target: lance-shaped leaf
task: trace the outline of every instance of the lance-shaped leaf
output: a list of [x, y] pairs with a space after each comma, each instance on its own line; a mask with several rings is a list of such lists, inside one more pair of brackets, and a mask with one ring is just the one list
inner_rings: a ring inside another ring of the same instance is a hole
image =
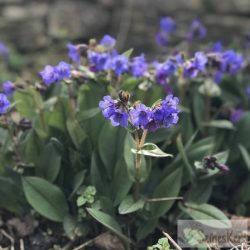
[[205, 225], [210, 226], [216, 228], [228, 228], [231, 226], [231, 222], [223, 212], [217, 208], [209, 204], [205, 204], [185, 203], [185, 205], [183, 205], [179, 204], [180, 209], [191, 217], [192, 219], [197, 220], [201, 223]]
[[158, 146], [152, 143], [145, 143], [143, 147], [138, 151], [136, 149], [132, 148], [131, 151], [132, 153], [137, 154], [141, 154], [146, 156], [159, 157], [173, 157], [173, 155], [171, 154], [166, 153], [161, 150]]
[[136, 201], [134, 199], [132, 196], [128, 196], [123, 200], [118, 209], [120, 214], [127, 214], [132, 213], [140, 209], [142, 209], [145, 203], [145, 201], [140, 199]]
[[108, 214], [105, 213], [95, 209], [91, 208], [87, 208], [88, 213], [95, 219], [109, 229], [116, 234], [121, 238], [125, 240], [126, 241], [131, 242], [131, 240], [123, 234], [120, 226], [115, 219]]
[[64, 195], [60, 188], [39, 177], [23, 177], [22, 182], [25, 195], [28, 201], [33, 208], [39, 213], [45, 217], [53, 221], [62, 222], [64, 218], [68, 211], [68, 206]]

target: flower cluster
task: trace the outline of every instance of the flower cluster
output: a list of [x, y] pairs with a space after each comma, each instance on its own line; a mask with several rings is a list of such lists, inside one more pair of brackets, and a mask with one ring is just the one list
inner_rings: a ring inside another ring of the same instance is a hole
[[56, 66], [46, 65], [44, 69], [40, 72], [40, 75], [44, 83], [48, 86], [58, 81], [64, 80], [70, 77], [71, 75], [71, 65], [62, 61]]
[[[105, 35], [98, 44], [95, 40], [91, 40], [89, 45], [85, 45], [87, 57], [88, 66], [91, 71], [95, 73], [109, 72], [112, 71], [118, 76], [125, 74], [130, 74], [136, 78], [147, 77], [150, 79], [155, 79], [156, 83], [167, 86], [171, 76], [180, 76], [181, 78], [192, 79], [198, 77], [201, 73], [209, 75], [209, 77], [214, 76], [214, 81], [220, 83], [225, 74], [233, 75], [243, 69], [245, 64], [243, 56], [233, 50], [225, 50], [221, 42], [214, 43], [211, 48], [204, 52], [196, 52], [193, 58], [189, 59], [185, 58], [181, 52], [175, 51], [167, 58], [165, 62], [160, 62], [156, 61], [148, 63], [143, 53], [142, 55], [130, 58], [126, 53], [120, 54], [115, 50], [116, 39], [108, 35]], [[206, 29], [198, 20], [194, 20], [191, 25], [188, 35], [191, 40], [195, 38], [204, 38], [206, 34]], [[163, 17], [160, 22], [160, 34], [164, 34], [168, 36], [176, 29], [176, 25], [172, 18], [168, 17]], [[79, 64], [80, 62], [80, 55], [79, 50], [83, 45], [75, 46], [71, 44], [68, 44], [69, 56], [74, 63]], [[56, 80], [56, 73], [50, 65], [45, 72], [45, 81], [48, 85]], [[48, 72], [49, 77], [46, 77], [47, 73]]]
[[177, 106], [179, 102], [178, 98], [172, 95], [168, 95], [164, 100], [160, 101], [152, 107], [148, 107], [141, 103], [136, 104], [133, 106], [128, 106], [128, 99], [124, 100], [121, 96], [119, 100], [115, 100], [110, 96], [104, 96], [103, 100], [99, 102], [99, 106], [102, 111], [102, 113], [105, 118], [110, 120], [113, 126], [121, 126], [125, 127], [129, 124], [139, 129], [148, 130], [152, 132], [156, 131], [159, 127], [170, 127], [178, 122], [178, 118], [179, 110]]
[[216, 72], [215, 75], [215, 82], [220, 83], [224, 74], [234, 75], [240, 71], [244, 66], [244, 58], [242, 54], [238, 53], [237, 53], [233, 50], [229, 50], [223, 51], [223, 47], [219, 45], [217, 45], [217, 50], [221, 50], [218, 52], [214, 53], [210, 55], [209, 56], [213, 65], [215, 65]]

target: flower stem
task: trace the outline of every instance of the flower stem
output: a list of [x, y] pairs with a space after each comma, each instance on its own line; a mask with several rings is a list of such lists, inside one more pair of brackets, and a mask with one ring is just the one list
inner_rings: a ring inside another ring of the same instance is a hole
[[140, 189], [140, 175], [141, 161], [141, 157], [138, 153], [140, 149], [140, 143], [138, 131], [137, 129], [135, 132], [136, 155], [135, 160], [135, 177], [134, 194], [134, 199], [138, 201]]
[[140, 151], [143, 146], [145, 142], [148, 131], [149, 130], [144, 130], [142, 135], [141, 140], [139, 139], [138, 130], [136, 130], [135, 133], [136, 152], [135, 169], [135, 181], [134, 192], [134, 196], [135, 200], [138, 200], [140, 191], [140, 183], [141, 165], [141, 156], [138, 152]]
[[148, 130], [144, 130], [140, 141], [139, 148], [140, 150], [142, 148], [145, 142], [147, 136]]

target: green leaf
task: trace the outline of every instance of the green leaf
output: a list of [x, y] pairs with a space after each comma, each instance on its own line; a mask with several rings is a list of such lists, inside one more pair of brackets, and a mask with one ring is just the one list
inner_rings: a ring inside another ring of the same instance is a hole
[[23, 177], [22, 180], [23, 187], [26, 198], [32, 207], [39, 213], [43, 216], [53, 221], [62, 222], [64, 218], [68, 211], [68, 206], [64, 195], [62, 191], [56, 186], [41, 178], [37, 177]]
[[216, 120], [212, 121], [208, 123], [204, 124], [205, 126], [217, 128], [224, 129], [234, 130], [236, 129], [233, 124], [233, 123], [227, 120]]
[[39, 157], [37, 163], [37, 173], [46, 179], [51, 182], [54, 182], [58, 175], [60, 170], [61, 164], [61, 157], [58, 153], [58, 152], [54, 147], [52, 143], [51, 142], [44, 146], [40, 156]]
[[78, 112], [77, 117], [77, 121], [78, 119], [79, 123], [81, 123], [89, 119], [94, 117], [95, 116], [99, 113], [100, 113], [100, 108], [98, 107], [96, 108], [92, 108], [88, 110]]
[[16, 108], [19, 113], [24, 117], [28, 118], [33, 119], [37, 111], [37, 109], [42, 109], [43, 107], [43, 101], [41, 95], [32, 87], [26, 87], [28, 88], [23, 91], [16, 91], [14, 95], [14, 99], [16, 102]]
[[153, 143], [159, 143], [165, 141], [171, 141], [174, 135], [178, 132], [179, 128], [173, 126], [167, 129], [165, 128], [161, 128], [156, 131], [153, 133], [149, 133], [147, 137], [147, 141]]
[[216, 156], [217, 161], [221, 164], [225, 164], [226, 163], [229, 156], [229, 150], [227, 150], [213, 155], [215, 158]]
[[141, 150], [140, 149], [137, 153], [137, 150], [133, 148], [132, 147], [131, 152], [135, 154], [138, 153], [136, 154], [141, 154], [146, 156], [159, 157], [173, 157], [173, 155], [165, 153], [156, 145], [152, 143], [145, 143]]
[[21, 141], [20, 146], [21, 151], [23, 156], [24, 156], [26, 162], [24, 163], [33, 163], [37, 161], [37, 159], [39, 156], [41, 148], [41, 143], [38, 136], [34, 130], [35, 129], [31, 129], [31, 130], [27, 132], [24, 139]]
[[235, 205], [236, 204], [246, 203], [250, 201], [250, 191], [249, 193], [250, 187], [250, 179], [249, 177], [241, 183], [239, 187], [233, 195], [233, 199]]
[[193, 166], [190, 164], [185, 151], [182, 141], [181, 136], [178, 136], [176, 141], [178, 150], [188, 171], [189, 175], [190, 175], [190, 179], [193, 180], [195, 175], [195, 172]]
[[[79, 87], [77, 98], [78, 105], [81, 112], [90, 110], [91, 109], [98, 107], [98, 104], [103, 97], [103, 96], [107, 94], [106, 86], [107, 85], [100, 81], [96, 82], [91, 82], [83, 84]], [[102, 113], [98, 113], [97, 115], [81, 123], [84, 127], [84, 131], [85, 130], [93, 145], [97, 146], [98, 141], [100, 133], [104, 124], [107, 123], [101, 114]]]
[[136, 233], [136, 237], [138, 241], [139, 241], [145, 238], [152, 232], [156, 229], [158, 223], [158, 219], [149, 219], [145, 220], [139, 221], [138, 229]]
[[128, 50], [123, 53], [122, 55], [126, 56], [127, 58], [131, 58], [130, 57], [132, 54], [134, 49], [132, 48]]
[[131, 188], [133, 182], [129, 176], [127, 167], [125, 162], [123, 158], [121, 158], [117, 163], [115, 168], [114, 175], [115, 177], [112, 182], [112, 188], [114, 200], [114, 204], [115, 206], [119, 204], [126, 196]]
[[131, 149], [135, 146], [135, 142], [133, 138], [130, 133], [127, 133], [126, 137], [125, 138], [124, 153], [124, 157], [128, 170], [128, 174], [129, 172], [130, 178], [134, 181], [135, 179], [135, 156], [136, 155], [132, 154]]
[[193, 186], [192, 186], [188, 192], [188, 193], [185, 198], [188, 202], [194, 202], [199, 204], [204, 203], [206, 203], [209, 199], [212, 193], [213, 182], [210, 180], [203, 180], [205, 181], [200, 181]]
[[241, 153], [243, 159], [248, 170], [250, 171], [250, 156], [247, 150], [246, 149], [243, 145], [239, 144], [238, 146]]
[[21, 190], [19, 186], [10, 178], [4, 177], [5, 176], [0, 176], [0, 207], [12, 212], [19, 214], [24, 213], [25, 211], [25, 199]]
[[249, 134], [250, 120], [250, 111], [246, 111], [242, 116], [239, 122], [235, 125], [237, 129], [235, 132], [234, 141], [233, 139], [232, 145], [236, 145], [236, 146], [240, 144], [243, 145], [248, 151], [250, 148], [250, 141], [248, 136], [245, 136]]
[[106, 192], [107, 186], [103, 177], [104, 175], [102, 167], [104, 167], [101, 163], [98, 157], [96, 152], [93, 152], [92, 155], [91, 160], [90, 173], [91, 183], [95, 186], [98, 191], [98, 193], [107, 195]]
[[193, 97], [193, 111], [195, 120], [197, 125], [199, 129], [203, 127], [202, 126], [205, 116], [204, 118], [204, 98], [201, 94], [197, 93], [195, 93]]
[[128, 196], [123, 200], [118, 209], [119, 213], [122, 214], [127, 214], [132, 213], [138, 210], [143, 208], [145, 203], [145, 201], [140, 199], [136, 201], [134, 199], [131, 195], [129, 196]]
[[86, 134], [79, 124], [77, 120], [68, 120], [67, 123], [67, 128], [69, 133], [72, 140], [72, 141], [77, 149], [81, 149], [81, 145], [84, 140], [87, 139], [87, 135]]
[[56, 128], [64, 132], [67, 130], [65, 122], [67, 120], [67, 116], [69, 112], [68, 101], [66, 98], [61, 97], [57, 99], [55, 104], [47, 111], [49, 111], [48, 124], [51, 127]]
[[69, 197], [70, 200], [77, 191], [82, 184], [84, 180], [86, 172], [86, 170], [83, 170], [81, 171], [74, 176], [72, 183], [73, 190]]
[[120, 226], [114, 218], [109, 215], [105, 213], [92, 208], [87, 208], [88, 213], [95, 219], [103, 225], [109, 229], [114, 233], [118, 235], [118, 236], [126, 241], [130, 242], [132, 241], [123, 234]]
[[231, 226], [231, 222], [223, 212], [217, 208], [211, 205], [207, 204], [206, 204], [185, 203], [185, 205], [180, 205], [181, 210], [187, 214], [193, 219], [195, 220], [199, 220], [202, 224], [216, 228], [227, 228]]
[[[159, 198], [176, 197], [179, 193], [181, 187], [182, 169], [183, 168], [178, 168], [170, 174], [157, 186], [156, 187], [153, 194], [153, 198]], [[170, 209], [174, 202], [174, 200], [170, 200], [172, 201], [167, 201], [155, 202], [150, 204], [150, 210], [153, 217], [159, 217], [163, 215]]]
[[114, 169], [118, 160], [122, 154], [123, 149], [124, 139], [126, 131], [124, 129], [111, 126], [111, 124], [107, 122], [106, 122], [103, 127], [99, 136], [98, 142], [98, 146], [101, 159], [105, 166], [108, 173], [110, 177], [112, 177]]

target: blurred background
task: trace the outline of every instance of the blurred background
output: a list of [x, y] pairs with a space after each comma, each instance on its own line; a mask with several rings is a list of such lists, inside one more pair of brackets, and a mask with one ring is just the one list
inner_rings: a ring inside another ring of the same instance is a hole
[[207, 41], [214, 41], [221, 40], [225, 45], [235, 43], [239, 45], [245, 33], [250, 30], [250, 0], [193, 0], [0, 0], [0, 40], [9, 46], [16, 52], [14, 62], [17, 68], [21, 65], [25, 64], [30, 70], [37, 65], [43, 65], [49, 63], [53, 64], [66, 57], [66, 44], [69, 40], [74, 43], [85, 42], [94, 37], [99, 38], [106, 34], [112, 35], [118, 39], [118, 49], [122, 51], [132, 47], [135, 49], [135, 54], [145, 51], [149, 58], [153, 55], [162, 53], [162, 49], [157, 46], [155, 42], [155, 35], [159, 27], [159, 18], [165, 16], [172, 16], [177, 23], [180, 38], [185, 34], [192, 20], [198, 18], [204, 23], [208, 30]]

